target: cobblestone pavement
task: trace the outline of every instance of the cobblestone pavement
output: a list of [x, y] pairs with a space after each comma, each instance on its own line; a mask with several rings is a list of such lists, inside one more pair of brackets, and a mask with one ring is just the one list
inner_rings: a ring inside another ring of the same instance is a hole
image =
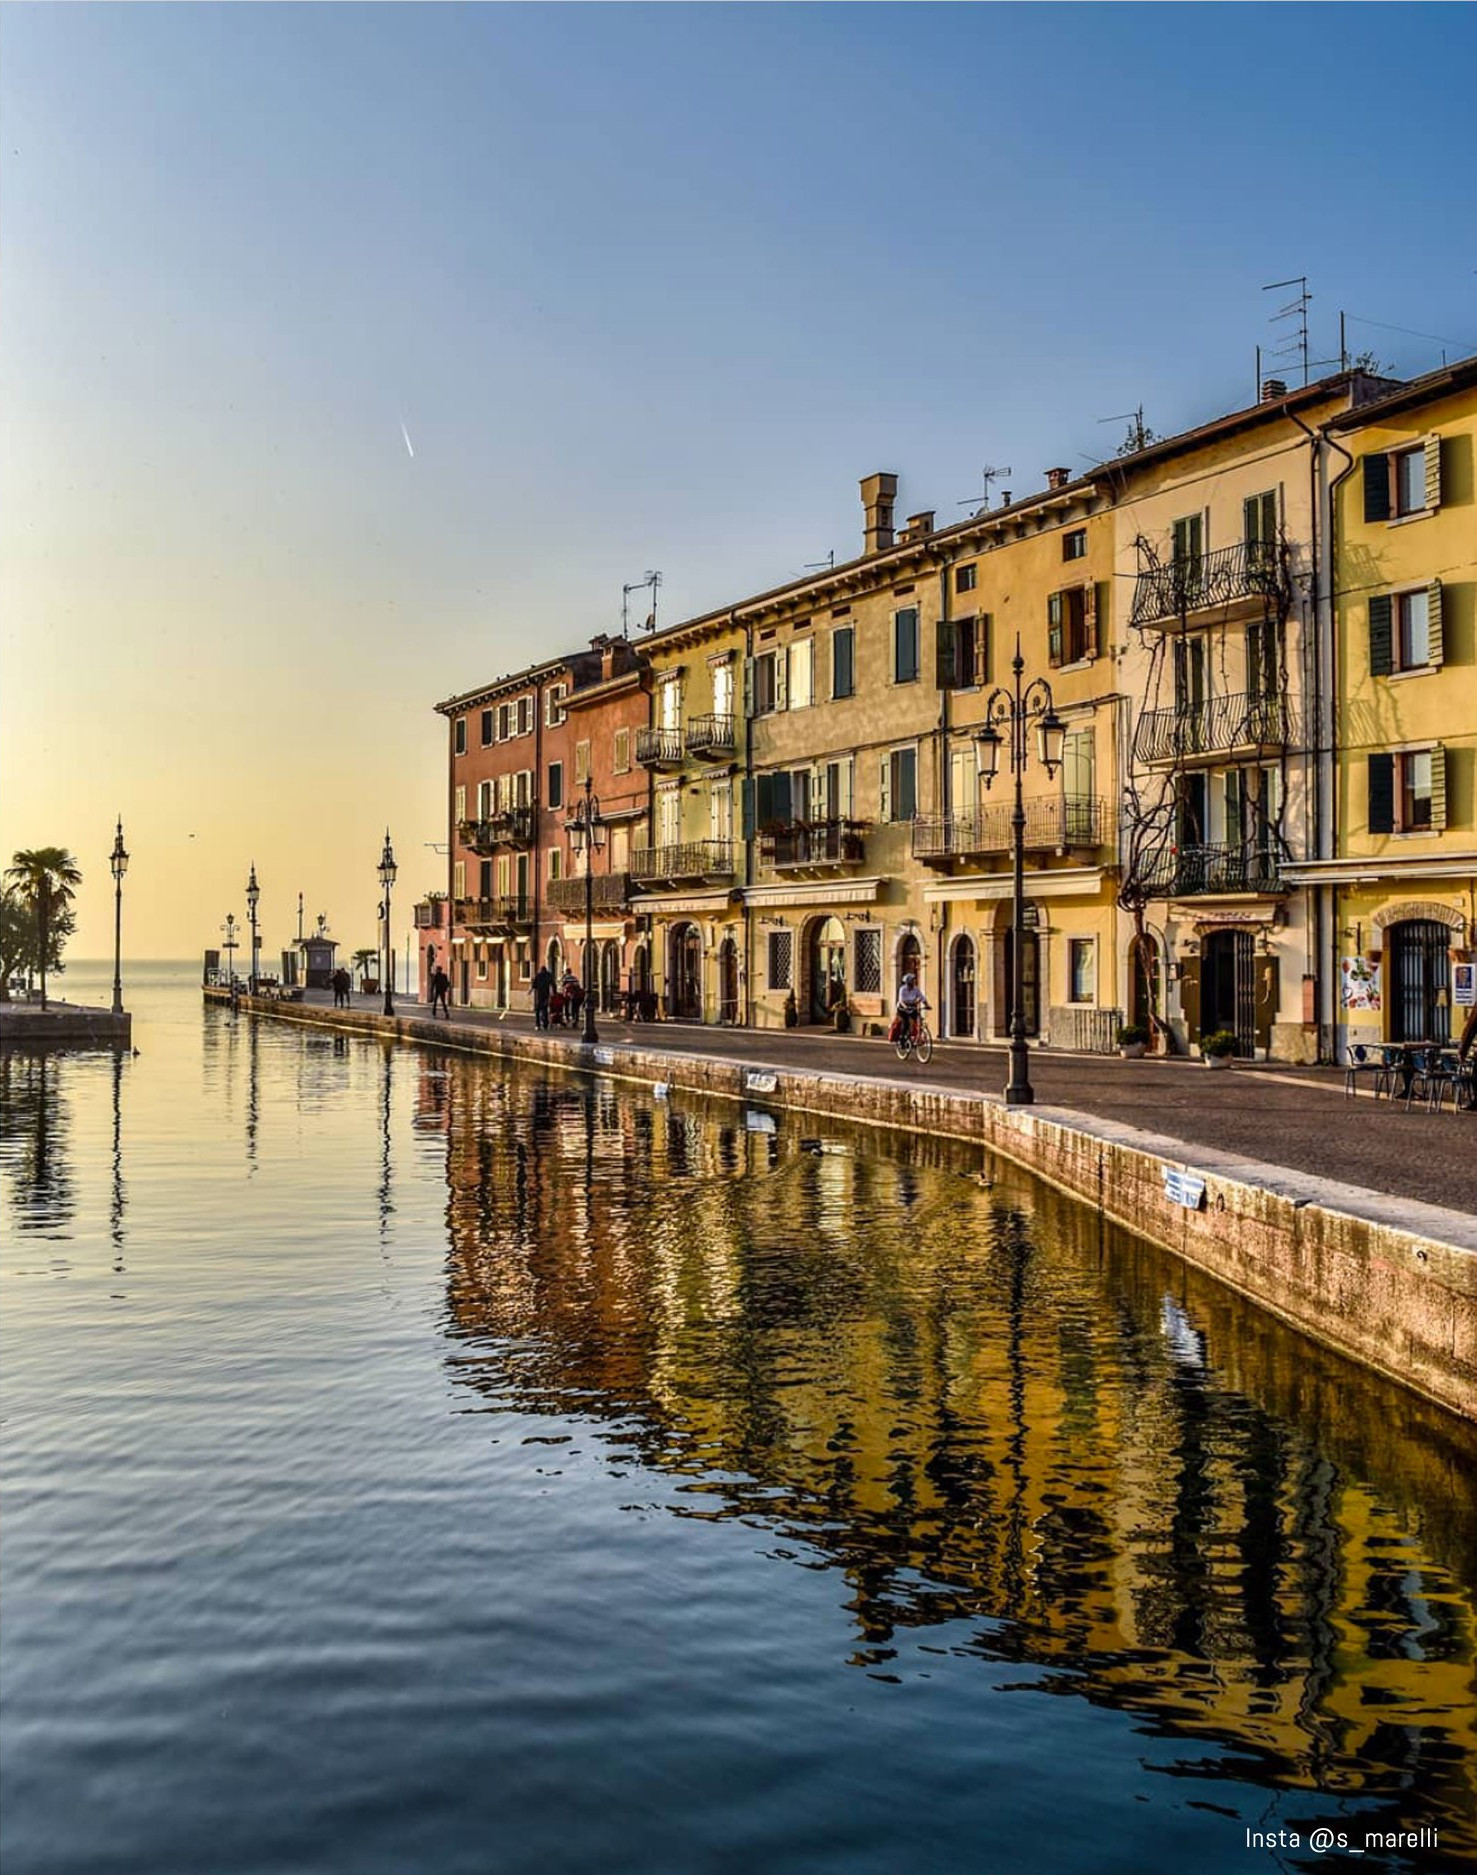
[[[1453, 1112], [1449, 1102], [1438, 1115], [1382, 1100], [1344, 1098], [1342, 1070], [1241, 1064], [1213, 1075], [1199, 1061], [1145, 1060], [1033, 1050], [1030, 1071], [1038, 1102], [1088, 1113], [1171, 1137], [1370, 1190], [1416, 1199], [1477, 1216], [1477, 1113]], [[1005, 1048], [940, 1042], [927, 1068], [901, 1063], [884, 1040], [837, 1036], [821, 1030], [753, 1031], [674, 1023], [633, 1024], [601, 1016], [600, 1040], [615, 1047], [628, 1040], [646, 1048], [726, 1057], [764, 1066], [930, 1082], [999, 1096], [1008, 1077]], [[532, 1033], [532, 1017], [455, 1007], [453, 1022]], [[427, 1008], [397, 997], [397, 1013], [429, 1015]], [[355, 1008], [379, 1008], [380, 997], [355, 996]], [[328, 1006], [332, 995], [312, 991], [308, 1000]], [[572, 1047], [579, 1034], [565, 1031]]]

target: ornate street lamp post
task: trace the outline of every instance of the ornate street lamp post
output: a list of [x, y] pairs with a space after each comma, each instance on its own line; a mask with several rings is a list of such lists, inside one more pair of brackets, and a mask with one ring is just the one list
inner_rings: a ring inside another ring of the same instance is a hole
[[986, 701], [983, 724], [975, 736], [977, 771], [988, 790], [997, 774], [1002, 741], [1000, 725], [1009, 725], [1009, 767], [1014, 779], [1014, 810], [1011, 823], [1014, 868], [1011, 955], [1010, 1073], [1004, 1096], [1008, 1105], [1033, 1104], [1034, 1092], [1029, 1079], [1024, 1000], [1024, 825], [1023, 778], [1028, 762], [1028, 728], [1034, 718], [1037, 724], [1038, 758], [1049, 780], [1054, 778], [1062, 762], [1066, 730], [1055, 710], [1050, 684], [1038, 677], [1023, 688], [1024, 663], [1017, 634], [1011, 688], [997, 687]]
[[594, 794], [591, 776], [587, 774], [584, 783], [584, 793], [566, 824], [576, 852], [584, 856], [586, 927], [584, 962], [584, 1010], [583, 1041], [594, 1045], [598, 1040], [596, 1021], [597, 974], [595, 966], [593, 944], [593, 896], [594, 856], [605, 845], [605, 825], [598, 797]]
[[258, 987], [259, 932], [257, 914], [259, 890], [253, 861], [246, 890], [251, 932], [251, 964], [249, 976], [249, 991], [255, 997]]
[[233, 1007], [236, 995], [236, 982], [234, 966], [234, 953], [238, 945], [236, 920], [233, 913], [228, 914], [223, 926], [224, 936], [224, 945], [227, 961], [227, 986], [231, 994]]
[[395, 1015], [391, 966], [392, 960], [391, 919], [391, 893], [397, 874], [397, 867], [392, 848], [390, 834], [387, 827], [384, 845], [379, 864], [379, 877], [383, 890], [383, 915], [385, 959], [384, 980], [384, 1015], [391, 1016]]
[[121, 904], [122, 884], [129, 862], [129, 855], [124, 847], [122, 825], [120, 816], [110, 860], [110, 865], [115, 884], [115, 963], [112, 1010], [114, 1016], [123, 1014], [121, 975]]

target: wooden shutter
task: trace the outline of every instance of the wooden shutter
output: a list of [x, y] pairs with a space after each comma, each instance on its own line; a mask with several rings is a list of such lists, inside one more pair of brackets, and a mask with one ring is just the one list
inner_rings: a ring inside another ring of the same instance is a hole
[[751, 720], [754, 715], [754, 659], [746, 656], [743, 661], [742, 696], [744, 720]]
[[1254, 1027], [1256, 1045], [1264, 1050], [1270, 1047], [1272, 1026], [1275, 1020], [1279, 999], [1279, 960], [1274, 954], [1255, 958]]
[[879, 790], [879, 819], [885, 823], [891, 819], [891, 777], [892, 773], [890, 757], [884, 757], [880, 765]]
[[1392, 833], [1394, 829], [1394, 757], [1390, 754], [1374, 754], [1367, 758], [1367, 789], [1368, 793], [1367, 830], [1371, 833]]
[[1364, 517], [1366, 523], [1387, 521], [1390, 516], [1390, 470], [1388, 454], [1381, 452], [1363, 457]]
[[741, 837], [745, 840], [753, 839], [756, 829], [756, 820], [755, 781], [753, 777], [747, 777], [742, 780], [741, 793]]
[[1200, 1006], [1201, 1000], [1201, 958], [1184, 958], [1181, 965], [1180, 992], [1181, 1009], [1189, 1038], [1198, 1040], [1201, 1026]]
[[1424, 451], [1425, 506], [1429, 510], [1434, 510], [1440, 506], [1442, 497], [1441, 442], [1439, 435], [1432, 435], [1425, 440]]
[[1052, 667], [1059, 667], [1063, 661], [1063, 594], [1059, 592], [1048, 596], [1048, 628], [1049, 662]]
[[936, 629], [936, 686], [940, 689], [952, 689], [956, 680], [956, 628], [953, 620], [939, 619]]
[[978, 686], [983, 686], [990, 681], [991, 665], [991, 643], [992, 617], [985, 612], [977, 615], [976, 626], [973, 681]]
[[1443, 591], [1441, 580], [1437, 579], [1430, 582], [1427, 588], [1428, 614], [1428, 662], [1431, 667], [1439, 667], [1444, 661]]
[[772, 655], [772, 667], [774, 675], [774, 708], [776, 712], [788, 709], [788, 657], [782, 651]]
[[1375, 595], [1369, 600], [1368, 619], [1370, 671], [1374, 675], [1389, 675], [1393, 667], [1393, 646], [1392, 623], [1393, 602], [1391, 595]]
[[1090, 582], [1084, 587], [1084, 620], [1083, 651], [1084, 657], [1095, 658], [1099, 650], [1099, 609], [1097, 584]]
[[1443, 831], [1447, 824], [1446, 750], [1438, 745], [1430, 751], [1431, 769], [1431, 817], [1430, 826], [1432, 831]]

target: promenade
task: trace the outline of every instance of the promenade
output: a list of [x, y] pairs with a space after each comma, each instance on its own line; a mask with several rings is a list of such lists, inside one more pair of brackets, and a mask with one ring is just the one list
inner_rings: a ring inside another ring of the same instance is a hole
[[[1030, 1072], [1039, 1104], [1078, 1112], [1183, 1142], [1188, 1158], [1199, 1147], [1372, 1192], [1477, 1217], [1477, 1113], [1443, 1111], [1343, 1095], [1343, 1070], [1240, 1062], [1228, 1072], [1211, 1075], [1200, 1061], [1068, 1054], [1032, 1048]], [[719, 1058], [762, 1067], [919, 1083], [999, 1097], [1008, 1076], [1003, 1047], [939, 1042], [927, 1067], [900, 1063], [886, 1042], [812, 1029], [755, 1031], [680, 1023], [632, 1024], [601, 1015], [598, 1033], [603, 1044]], [[453, 1007], [452, 1024], [532, 1035], [531, 1015]], [[429, 1016], [428, 1007], [397, 995], [396, 1010], [402, 1016]], [[370, 1012], [382, 1007], [382, 996], [354, 996], [353, 1008]], [[562, 1029], [547, 1039], [578, 1046], [579, 1032]], [[309, 992], [306, 1001], [331, 1008], [330, 992]]]

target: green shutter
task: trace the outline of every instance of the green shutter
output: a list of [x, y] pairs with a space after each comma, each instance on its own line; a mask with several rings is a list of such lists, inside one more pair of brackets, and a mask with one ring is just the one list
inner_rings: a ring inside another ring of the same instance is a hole
[[1062, 593], [1053, 593], [1048, 600], [1048, 630], [1049, 662], [1052, 667], [1061, 666], [1063, 659], [1063, 632], [1062, 628], [1063, 598]]
[[746, 841], [754, 837], [756, 830], [756, 820], [755, 781], [753, 777], [745, 777], [742, 783], [741, 794], [741, 837]]
[[1371, 833], [1392, 833], [1394, 829], [1394, 757], [1390, 754], [1375, 754], [1368, 757], [1367, 766], [1368, 786], [1367, 830]]
[[977, 616], [975, 647], [975, 662], [973, 680], [977, 686], [983, 686], [991, 681], [991, 643], [992, 617], [986, 613], [981, 613]]
[[1369, 654], [1371, 675], [1387, 675], [1391, 673], [1393, 665], [1392, 617], [1393, 602], [1391, 595], [1375, 595], [1370, 598], [1368, 612]]
[[956, 682], [956, 630], [954, 621], [940, 618], [936, 627], [936, 686], [940, 689], [952, 689]]
[[1389, 456], [1381, 452], [1363, 457], [1364, 517], [1366, 523], [1387, 521], [1390, 515], [1390, 481]]
[[1426, 438], [1424, 445], [1424, 465], [1425, 505], [1428, 510], [1435, 510], [1442, 504], [1441, 439], [1437, 434]]
[[1447, 824], [1447, 797], [1446, 752], [1443, 747], [1437, 746], [1431, 750], [1431, 831], [1443, 831]]
[[1443, 591], [1442, 582], [1438, 579], [1430, 582], [1427, 589], [1428, 607], [1428, 664], [1433, 667], [1439, 667], [1444, 660]]
[[1096, 658], [1099, 653], [1099, 587], [1097, 583], [1088, 583], [1084, 590], [1084, 655], [1088, 658]]

